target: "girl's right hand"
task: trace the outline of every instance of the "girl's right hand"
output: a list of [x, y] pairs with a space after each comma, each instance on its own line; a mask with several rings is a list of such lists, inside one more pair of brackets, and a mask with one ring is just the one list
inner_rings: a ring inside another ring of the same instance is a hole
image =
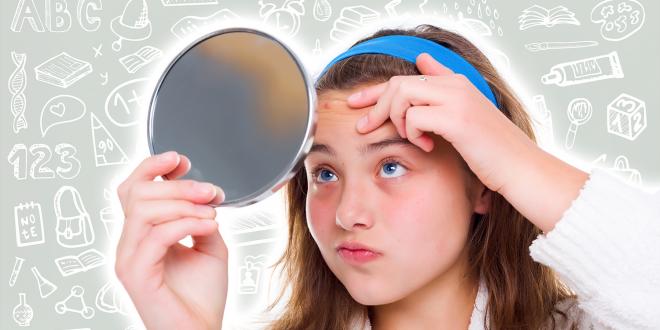
[[[213, 202], [215, 206], [224, 200], [224, 191], [209, 183], [202, 183], [191, 180], [173, 180], [186, 174], [190, 168], [190, 159], [175, 152], [168, 152], [146, 158], [117, 189], [125, 218], [122, 234], [117, 247], [115, 269], [117, 276], [129, 294], [147, 329], [220, 329], [227, 295], [228, 252], [215, 220], [216, 210], [206, 203]], [[189, 248], [177, 242], [190, 234], [195, 245]], [[153, 181], [157, 176], [166, 176], [171, 180]]]

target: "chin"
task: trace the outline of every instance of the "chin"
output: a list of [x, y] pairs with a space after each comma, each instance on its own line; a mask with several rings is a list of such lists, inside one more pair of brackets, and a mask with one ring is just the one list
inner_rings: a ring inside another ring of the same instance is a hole
[[378, 280], [366, 281], [361, 280], [359, 284], [358, 281], [351, 282], [343, 281], [342, 282], [353, 299], [357, 302], [363, 305], [368, 306], [382, 305], [391, 303], [399, 300], [406, 294], [394, 290], [398, 289], [390, 284], [379, 284]]

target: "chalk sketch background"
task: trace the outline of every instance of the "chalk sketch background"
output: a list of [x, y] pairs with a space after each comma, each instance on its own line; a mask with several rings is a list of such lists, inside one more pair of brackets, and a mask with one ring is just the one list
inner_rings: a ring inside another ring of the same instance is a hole
[[[634, 183], [650, 188], [660, 186], [660, 114], [660, 74], [659, 3], [655, 1], [542, 1], [545, 9], [565, 6], [565, 10], [536, 25], [527, 26], [541, 10], [534, 1], [462, 0], [452, 1], [366, 1], [274, 0], [252, 1], [177, 0], [2, 0], [0, 13], [1, 27], [0, 76], [4, 82], [1, 94], [2, 113], [0, 126], [3, 161], [0, 188], [2, 219], [1, 306], [0, 329], [19, 329], [22, 322], [34, 329], [140, 329], [144, 327], [114, 276], [114, 248], [123, 219], [115, 192], [116, 186], [148, 153], [145, 129], [146, 100], [149, 96], [148, 84], [160, 75], [159, 69], [195, 32], [188, 29], [190, 22], [207, 16], [225, 25], [232, 18], [257, 22], [286, 37], [300, 52], [312, 74], [346, 42], [361, 35], [347, 35], [345, 22], [356, 25], [382, 24], [382, 20], [425, 14], [427, 23], [453, 20], [492, 49], [488, 54], [516, 88], [532, 114], [547, 124], [538, 128], [544, 147], [580, 167], [602, 166]], [[281, 252], [286, 235], [280, 193], [262, 202], [241, 210], [218, 209], [222, 235], [228, 242], [231, 254], [230, 285], [225, 328], [238, 330], [241, 318], [268, 302], [266, 268]], [[541, 82], [541, 77], [557, 64], [603, 55], [616, 52], [625, 76], [562, 87]], [[524, 45], [546, 41], [592, 41], [589, 47], [529, 51]], [[41, 63], [79, 61], [80, 67], [72, 70], [70, 79], [49, 79], [50, 72]], [[569, 106], [588, 120], [577, 128], [573, 147], [567, 147], [566, 137], [572, 123], [567, 114]], [[60, 267], [56, 261], [84, 253], [98, 253], [86, 259], [90, 269]], [[608, 124], [624, 132], [619, 135], [608, 131]], [[148, 9], [146, 18], [138, 16], [144, 4]], [[411, 18], [405, 24], [422, 23], [421, 19]], [[630, 115], [618, 115], [617, 110], [630, 110]], [[631, 132], [625, 128], [629, 120], [633, 120]], [[74, 219], [84, 219], [85, 229]], [[249, 272], [254, 282], [244, 281]], [[130, 55], [141, 50], [142, 58]]]

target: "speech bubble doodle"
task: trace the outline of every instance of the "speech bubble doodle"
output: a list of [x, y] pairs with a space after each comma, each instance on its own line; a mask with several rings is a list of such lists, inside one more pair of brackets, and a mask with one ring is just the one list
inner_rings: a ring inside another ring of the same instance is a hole
[[61, 124], [73, 122], [78, 120], [84, 116], [86, 112], [86, 106], [84, 102], [77, 97], [70, 95], [59, 95], [48, 100], [42, 109], [40, 120], [42, 137], [44, 137], [50, 128]]

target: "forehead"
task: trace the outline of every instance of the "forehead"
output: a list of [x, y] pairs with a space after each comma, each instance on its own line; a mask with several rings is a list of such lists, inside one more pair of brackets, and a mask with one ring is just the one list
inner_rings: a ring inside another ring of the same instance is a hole
[[[356, 126], [358, 119], [365, 115], [370, 111], [374, 109], [374, 105], [361, 108], [353, 108], [349, 107], [346, 99], [349, 95], [358, 90], [358, 88], [347, 90], [335, 90], [327, 91], [321, 94], [318, 99], [317, 116], [317, 123], [315, 139], [331, 144], [333, 140], [341, 138], [360, 139], [366, 139], [390, 136], [397, 131], [389, 119], [377, 128], [365, 134], [357, 131]], [[330, 138], [329, 142], [326, 138]]]

